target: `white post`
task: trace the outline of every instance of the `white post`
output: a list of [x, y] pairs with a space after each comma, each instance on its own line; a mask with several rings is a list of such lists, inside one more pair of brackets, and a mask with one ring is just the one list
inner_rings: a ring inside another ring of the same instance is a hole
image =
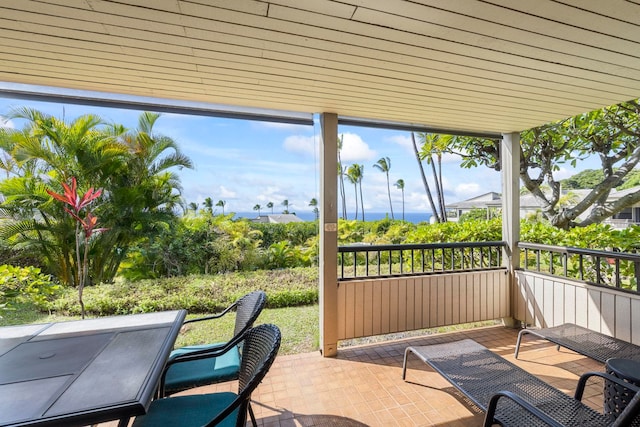
[[337, 288], [338, 284], [337, 271], [337, 172], [338, 123], [337, 115], [332, 113], [324, 113], [320, 116], [321, 134], [321, 150], [320, 154], [321, 172], [320, 204], [321, 206], [319, 223], [320, 243], [320, 277], [319, 292], [320, 314], [320, 346], [323, 356], [330, 357], [337, 355], [337, 337], [338, 333], [337, 310]]
[[[502, 237], [506, 244], [503, 254], [503, 265], [507, 267], [508, 281], [511, 297], [511, 313], [515, 313], [514, 301], [515, 269], [519, 268], [520, 260], [518, 246], [520, 235], [520, 196], [519, 192], [520, 184], [519, 174], [520, 168], [520, 142], [519, 133], [503, 134], [500, 153], [502, 177]], [[514, 318], [502, 319], [507, 326], [515, 326]]]

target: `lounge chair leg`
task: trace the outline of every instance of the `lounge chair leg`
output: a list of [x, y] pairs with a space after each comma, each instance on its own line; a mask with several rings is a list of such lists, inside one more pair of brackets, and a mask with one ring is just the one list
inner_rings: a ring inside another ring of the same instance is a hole
[[405, 350], [403, 362], [402, 378], [404, 381], [406, 377], [407, 361], [407, 357], [409, 353], [413, 351], [411, 347], [409, 347], [405, 349]]
[[248, 410], [252, 423], [253, 427], [257, 427], [257, 421], [256, 421], [254, 413], [252, 409], [251, 402], [249, 402], [248, 405]]
[[519, 350], [522, 338], [523, 335], [528, 333], [530, 332], [526, 329], [522, 329], [518, 334], [518, 336], [514, 354], [514, 356], [516, 359], [518, 358]]

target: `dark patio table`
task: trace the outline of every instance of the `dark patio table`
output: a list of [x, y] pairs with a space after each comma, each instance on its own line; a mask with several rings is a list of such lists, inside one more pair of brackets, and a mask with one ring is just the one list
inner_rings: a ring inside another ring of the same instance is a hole
[[79, 426], [114, 420], [126, 421], [131, 417], [145, 413], [152, 399], [165, 364], [187, 312], [180, 310], [154, 313], [45, 324], [0, 327], [0, 426]]

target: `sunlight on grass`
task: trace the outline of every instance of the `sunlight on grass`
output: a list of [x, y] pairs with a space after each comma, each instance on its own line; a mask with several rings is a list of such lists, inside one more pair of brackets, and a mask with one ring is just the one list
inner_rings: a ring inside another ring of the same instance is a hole
[[[271, 309], [264, 309], [255, 324], [272, 323], [280, 327], [283, 337], [279, 354], [291, 354], [314, 351], [319, 349], [319, 334], [318, 330], [319, 309], [318, 305]], [[207, 343], [215, 343], [226, 342], [232, 337], [235, 319], [235, 313], [229, 313], [221, 318], [207, 321], [193, 323], [185, 325], [176, 342], [176, 347]], [[203, 315], [189, 315], [187, 319], [200, 317]]]
[[[319, 309], [318, 305], [305, 306], [273, 309], [264, 309], [257, 320], [256, 325], [263, 323], [273, 323], [281, 329], [283, 337], [279, 354], [292, 354], [319, 350]], [[176, 341], [176, 347], [195, 344], [225, 342], [232, 338], [235, 319], [235, 313], [229, 313], [222, 318], [185, 325]], [[68, 321], [80, 319], [78, 316], [51, 315], [37, 311], [32, 305], [20, 304], [10, 310], [1, 312], [0, 326]], [[203, 317], [201, 314], [187, 316], [187, 318]]]
[[[278, 326], [282, 333], [282, 342], [279, 354], [284, 355], [319, 351], [319, 305], [313, 305], [271, 309], [264, 309], [255, 324], [272, 323]], [[218, 319], [188, 324], [184, 326], [176, 341], [176, 347], [208, 343], [223, 343], [232, 338], [236, 313], [232, 312]], [[489, 321], [444, 327], [403, 332], [341, 341], [338, 347], [345, 347], [404, 338], [485, 326], [494, 325], [498, 321]], [[0, 326], [22, 324], [56, 322], [74, 320], [78, 320], [78, 316], [51, 315], [39, 312], [31, 305], [17, 305], [14, 310], [2, 312], [3, 317], [0, 321]], [[202, 317], [202, 314], [187, 315], [188, 319]]]

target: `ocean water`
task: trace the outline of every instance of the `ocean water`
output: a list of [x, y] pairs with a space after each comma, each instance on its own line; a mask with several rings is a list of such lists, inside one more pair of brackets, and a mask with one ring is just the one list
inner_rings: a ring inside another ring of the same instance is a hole
[[[431, 213], [416, 212], [405, 212], [404, 217], [405, 221], [411, 222], [413, 223], [428, 222], [431, 216]], [[384, 212], [365, 212], [365, 221], [374, 221], [383, 219], [386, 217], [391, 215]], [[312, 212], [296, 212], [296, 215], [301, 219], [305, 221], [315, 221], [315, 214]], [[259, 215], [255, 212], [239, 212], [235, 214], [234, 218], [244, 217], [245, 218], [255, 218]], [[398, 213], [394, 212], [394, 216], [396, 220], [402, 219], [402, 212]], [[354, 219], [355, 213], [348, 213], [348, 219]], [[267, 211], [261, 211], [262, 216], [271, 213], [268, 209]], [[274, 214], [279, 214], [280, 212], [274, 210]], [[359, 214], [357, 219], [361, 220], [361, 214]]]

